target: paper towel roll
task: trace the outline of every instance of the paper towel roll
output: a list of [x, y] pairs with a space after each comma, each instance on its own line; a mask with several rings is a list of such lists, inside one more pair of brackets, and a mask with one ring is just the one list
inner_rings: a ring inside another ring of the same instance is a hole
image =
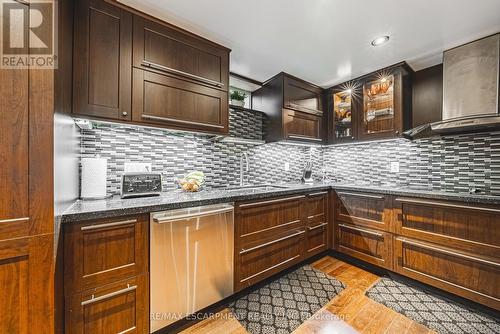
[[103, 158], [83, 158], [81, 162], [82, 166], [81, 185], [81, 199], [100, 198], [106, 198], [106, 188], [107, 166], [107, 160]]

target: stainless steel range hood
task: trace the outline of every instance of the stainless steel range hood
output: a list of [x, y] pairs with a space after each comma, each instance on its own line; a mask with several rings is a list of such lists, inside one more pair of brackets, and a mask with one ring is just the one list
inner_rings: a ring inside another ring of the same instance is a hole
[[500, 129], [499, 89], [500, 49], [500, 33], [443, 52], [443, 106], [442, 121], [424, 125], [404, 132], [403, 136], [410, 139], [425, 137], [438, 134], [465, 133]]

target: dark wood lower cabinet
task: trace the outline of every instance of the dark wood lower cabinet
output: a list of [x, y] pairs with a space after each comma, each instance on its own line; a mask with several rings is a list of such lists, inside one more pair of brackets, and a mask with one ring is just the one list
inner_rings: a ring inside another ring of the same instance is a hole
[[82, 223], [70, 223], [64, 226], [64, 241], [65, 323], [66, 333], [148, 333], [149, 323], [149, 282], [148, 262], [149, 254], [148, 237], [149, 215], [144, 215], [95, 220]]
[[328, 218], [328, 192], [317, 192], [305, 195], [301, 194], [255, 201], [237, 203], [235, 213], [235, 280], [234, 285], [236, 291], [246, 288], [288, 268], [299, 262], [328, 249], [330, 225]]
[[370, 263], [388, 269], [392, 269], [392, 234], [357, 226], [345, 224], [336, 224], [336, 250]]
[[66, 298], [66, 333], [148, 333], [149, 324], [147, 314], [149, 308], [148, 275], [141, 275], [122, 281], [113, 283], [93, 289], [85, 291]]
[[500, 262], [498, 225], [500, 221], [500, 210], [494, 206], [469, 204], [442, 200], [379, 195], [375, 194], [349, 193], [338, 191], [334, 226], [335, 232], [335, 250], [364, 261], [396, 272], [495, 309], [500, 311]]
[[418, 240], [398, 237], [395, 240], [395, 270], [399, 273], [467, 298], [496, 309], [500, 310], [500, 267], [500, 263], [490, 258], [486, 258], [459, 250]]

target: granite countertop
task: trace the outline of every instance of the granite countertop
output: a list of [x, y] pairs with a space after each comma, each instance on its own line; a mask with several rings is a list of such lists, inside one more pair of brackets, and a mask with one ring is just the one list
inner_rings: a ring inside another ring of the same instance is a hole
[[138, 198], [122, 199], [118, 196], [101, 200], [78, 200], [63, 213], [61, 219], [62, 223], [83, 221], [87, 220], [145, 213], [174, 209], [222, 203], [266, 198], [293, 194], [308, 193], [314, 191], [323, 191], [331, 189], [347, 191], [360, 191], [374, 193], [434, 199], [441, 199], [488, 205], [500, 205], [500, 196], [494, 196], [479, 194], [460, 193], [436, 191], [430, 189], [393, 187], [388, 185], [381, 185], [338, 183], [316, 183], [311, 185], [299, 184], [285, 184], [286, 188], [280, 188], [268, 190], [251, 191], [247, 189], [243, 189], [236, 191], [229, 191], [225, 189], [205, 189], [195, 193], [188, 193], [177, 190], [166, 192], [159, 196]]

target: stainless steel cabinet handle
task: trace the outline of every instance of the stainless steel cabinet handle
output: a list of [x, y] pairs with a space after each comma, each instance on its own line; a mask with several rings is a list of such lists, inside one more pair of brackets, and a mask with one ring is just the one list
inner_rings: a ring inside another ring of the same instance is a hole
[[187, 214], [183, 214], [174, 216], [153, 216], [153, 221], [156, 223], [162, 223], [176, 221], [180, 220], [184, 220], [212, 215], [220, 213], [224, 213], [233, 211], [233, 207], [223, 207], [225, 208], [211, 210], [203, 212], [199, 212]]
[[0, 223], [10, 223], [24, 221], [28, 221], [31, 219], [28, 217], [24, 217], [22, 218], [18, 218], [10, 219], [0, 220]]
[[405, 238], [397, 238], [395, 239], [404, 243], [425, 249], [461, 258], [497, 267], [500, 267], [500, 263], [495, 262], [463, 254], [453, 251], [421, 243], [412, 241]]
[[181, 120], [173, 118], [162, 117], [144, 114], [140, 116], [145, 119], [155, 120], [171, 122], [176, 123], [187, 124], [194, 125], [198, 125], [207, 127], [218, 128], [224, 128], [224, 126], [220, 125], [191, 121]]
[[199, 76], [182, 71], [165, 66], [144, 60], [141, 63], [142, 66], [148, 67], [154, 69], [181, 76], [194, 80], [202, 82], [213, 86], [220, 87], [224, 86], [225, 85], [221, 82], [216, 81]]
[[242, 249], [239, 253], [240, 255], [257, 250], [264, 247], [289, 239], [302, 234], [306, 232], [305, 231], [301, 231], [275, 240], [247, 249]]
[[286, 107], [287, 108], [297, 111], [310, 114], [322, 116], [323, 115], [323, 111], [311, 108], [304, 107], [296, 104], [290, 103], [288, 103]]
[[320, 224], [319, 224], [312, 227], [308, 227], [308, 230], [311, 230], [309, 231], [317, 229], [326, 225], [327, 225], [329, 224], [325, 222]]
[[326, 191], [322, 191], [324, 192], [320, 192], [312, 193], [308, 194], [309, 197], [318, 196], [324, 195], [329, 193]]
[[395, 201], [404, 203], [419, 204], [428, 205], [432, 205], [451, 208], [468, 209], [472, 210], [485, 211], [496, 213], [500, 213], [499, 209], [488, 208], [473, 206], [462, 205], [445, 203], [433, 201], [423, 200], [417, 200], [402, 198], [396, 198]]
[[337, 194], [342, 195], [352, 196], [364, 198], [382, 199], [384, 199], [384, 197], [379, 195], [372, 195], [356, 193], [346, 192], [341, 192], [337, 191]]
[[305, 198], [305, 195], [301, 195], [299, 196], [289, 197], [285, 198], [270, 200], [252, 203], [244, 204], [240, 204], [239, 207], [241, 208], [245, 208], [258, 206], [263, 205], [276, 203], [294, 200]]
[[92, 298], [88, 300], [84, 301], [81, 302], [81, 306], [83, 306], [95, 303], [112, 297], [126, 293], [137, 289], [137, 285], [131, 286], [128, 283], [128, 287], [114, 292], [103, 295], [98, 297], [94, 297], [92, 294]]
[[350, 226], [343, 224], [338, 224], [338, 226], [348, 229], [364, 233], [372, 235], [379, 237], [383, 237], [383, 234], [381, 233], [371, 231], [360, 228]]
[[90, 225], [81, 227], [82, 232], [83, 231], [88, 230], [93, 230], [110, 227], [114, 227], [116, 226], [132, 224], [137, 222], [137, 220], [136, 219], [133, 219], [129, 220], [121, 221], [117, 222], [107, 223], [95, 225]]
[[321, 138], [317, 138], [305, 136], [295, 135], [288, 135], [288, 138], [297, 139], [301, 139], [315, 141], [322, 141], [322, 139]]

